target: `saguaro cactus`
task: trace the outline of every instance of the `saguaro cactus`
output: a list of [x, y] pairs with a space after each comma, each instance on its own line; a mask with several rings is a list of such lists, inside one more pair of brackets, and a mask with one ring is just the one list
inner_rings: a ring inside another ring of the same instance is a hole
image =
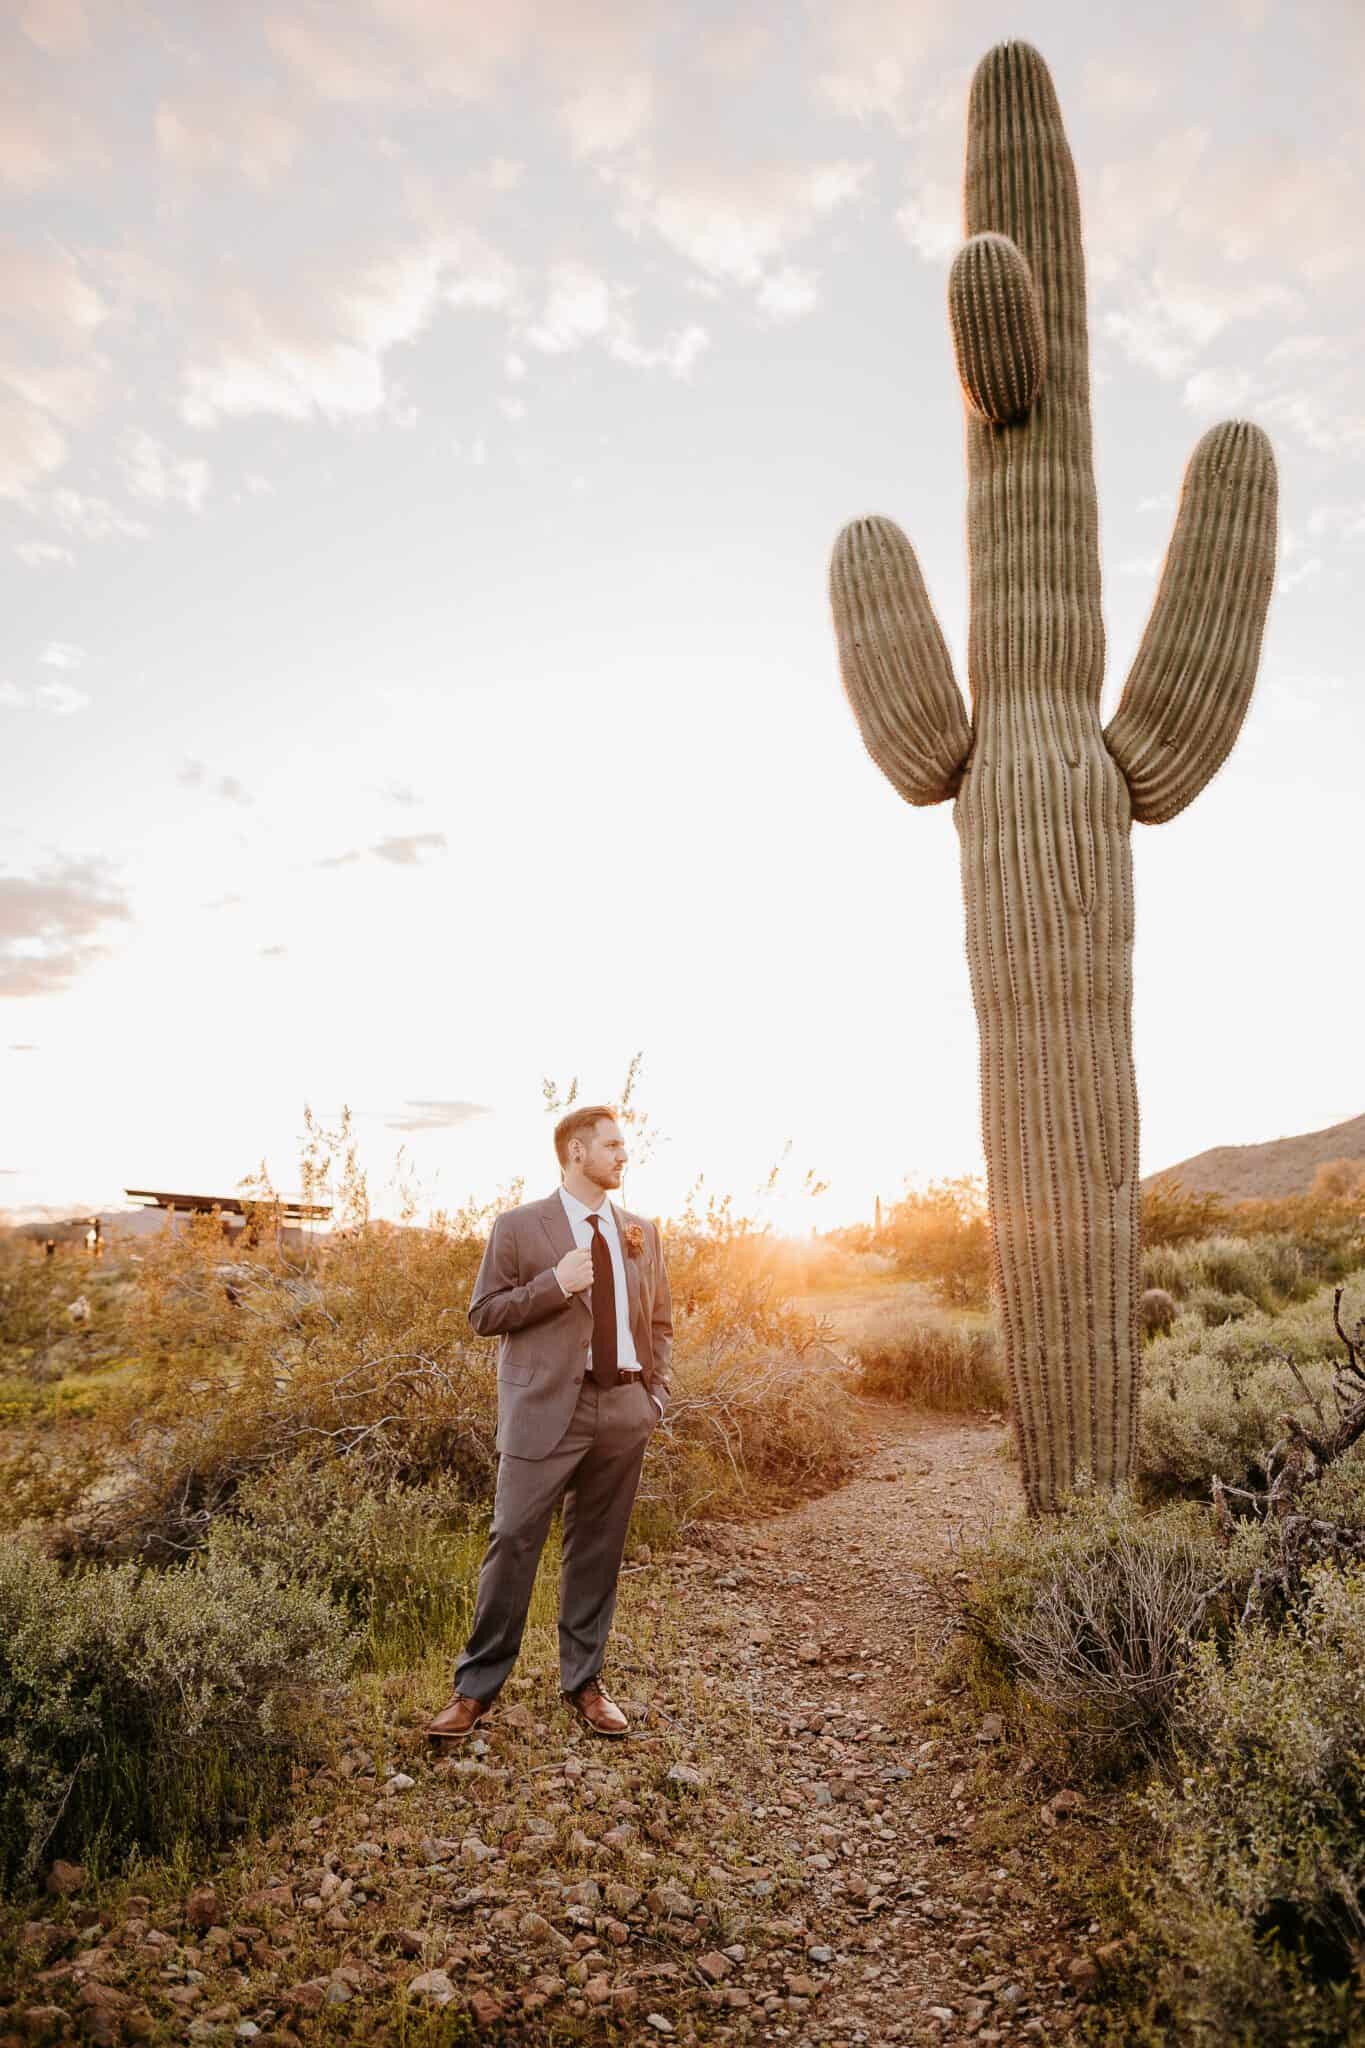
[[912, 547], [891, 520], [867, 517], [844, 529], [833, 552], [831, 591], [843, 682], [870, 756], [911, 804], [956, 798], [972, 987], [980, 1026], [982, 1117], [1003, 1338], [1028, 1504], [1046, 1510], [1084, 1474], [1111, 1485], [1133, 1469], [1138, 1399], [1138, 1115], [1131, 1043], [1132, 823], [1169, 820], [1198, 794], [1234, 744], [1253, 686], [1274, 567], [1276, 479], [1269, 441], [1255, 425], [1227, 422], [1203, 436], [1192, 455], [1154, 607], [1114, 719], [1102, 730], [1099, 707], [1104, 659], [1082, 243], [1074, 169], [1049, 71], [1031, 46], [1007, 42], [985, 57], [970, 88], [965, 181], [966, 242], [951, 270], [948, 307], [967, 414], [970, 724]]

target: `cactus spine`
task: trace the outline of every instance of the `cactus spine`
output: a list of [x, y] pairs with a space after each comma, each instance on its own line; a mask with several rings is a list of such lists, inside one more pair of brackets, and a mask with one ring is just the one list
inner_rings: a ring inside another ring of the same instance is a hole
[[1102, 731], [1099, 710], [1104, 661], [1096, 496], [1092, 464], [1084, 268], [1076, 180], [1051, 77], [1031, 46], [1007, 42], [985, 57], [971, 85], [965, 175], [966, 242], [949, 276], [949, 315], [967, 412], [970, 724], [912, 547], [892, 521], [869, 517], [846, 527], [833, 550], [831, 593], [843, 682], [870, 756], [911, 804], [956, 798], [971, 980], [980, 1029], [982, 1118], [1003, 1337], [1027, 1499], [1033, 1511], [1051, 1509], [1082, 1475], [1114, 1485], [1134, 1469], [1139, 1383], [1138, 1113], [1131, 1041], [1132, 821], [1163, 822], [1185, 807], [1224, 761], [1252, 694], [1274, 569], [1276, 482], [1271, 446], [1258, 427], [1237, 421], [1214, 428], [1195, 447], [1152, 614], [1114, 720]]

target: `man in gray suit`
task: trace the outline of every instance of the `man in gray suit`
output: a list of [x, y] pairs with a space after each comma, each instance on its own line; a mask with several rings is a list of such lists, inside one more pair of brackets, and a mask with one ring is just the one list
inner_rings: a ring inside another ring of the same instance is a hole
[[615, 1607], [619, 1570], [647, 1441], [667, 1408], [672, 1337], [671, 1301], [659, 1234], [653, 1224], [611, 1204], [606, 1195], [621, 1184], [627, 1152], [613, 1109], [595, 1106], [572, 1111], [553, 1133], [563, 1181], [553, 1195], [499, 1215], [493, 1226], [471, 1299], [468, 1318], [477, 1334], [498, 1338], [498, 1473], [489, 1543], [481, 1568], [470, 1639], [455, 1668], [455, 1691], [426, 1731], [437, 1745], [468, 1734], [486, 1712], [509, 1674], [520, 1648], [537, 1567], [556, 1504], [563, 1498], [559, 1630], [560, 1684], [566, 1701], [595, 1734], [618, 1738], [629, 1731], [626, 1717], [602, 1690], [599, 1676]]

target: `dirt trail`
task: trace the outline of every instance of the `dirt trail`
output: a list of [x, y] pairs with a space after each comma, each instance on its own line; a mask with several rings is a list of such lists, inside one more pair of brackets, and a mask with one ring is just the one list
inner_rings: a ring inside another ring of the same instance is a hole
[[945, 1733], [930, 1694], [944, 1627], [923, 1572], [943, 1563], [952, 1545], [1017, 1507], [1020, 1490], [1001, 1427], [865, 1404], [869, 1457], [851, 1483], [796, 1510], [731, 1533], [714, 1568], [699, 1567], [717, 1587], [712, 1626], [731, 1649], [724, 1691], [741, 1694], [766, 1728], [769, 1768], [761, 1817], [805, 1872], [800, 1914], [808, 1936], [806, 1964], [780, 1974], [758, 2037], [801, 2044], [1065, 2039], [1076, 2006], [1067, 1970], [1073, 1945], [1040, 1904], [1036, 1858], [1016, 1847], [1001, 1849], [982, 1811], [1011, 1767], [984, 1720], [966, 1740]]
[[637, 1562], [626, 1572], [606, 1680], [635, 1723], [626, 1743], [594, 1741], [563, 1710], [554, 1682], [553, 1605], [532, 1630], [516, 1675], [464, 1754], [434, 1761], [420, 1731], [444, 1681], [444, 1664], [358, 1688], [327, 1759], [297, 1786], [291, 1817], [182, 1890], [167, 1871], [53, 1904], [3, 1935], [12, 1983], [0, 1983], [0, 2048], [35, 2040], [260, 2043], [260, 2048], [499, 2041], [526, 2044], [677, 2042], [871, 2048], [897, 2042], [1064, 2042], [1076, 2007], [1071, 1973], [1088, 1933], [1059, 1925], [1048, 1860], [1087, 1816], [1059, 1802], [974, 1714], [953, 1730], [932, 1693], [941, 1627], [923, 1576], [960, 1533], [1014, 1507], [1019, 1492], [1001, 1427], [860, 1404], [866, 1452], [850, 1483], [791, 1512], [705, 1532], [705, 1546]]

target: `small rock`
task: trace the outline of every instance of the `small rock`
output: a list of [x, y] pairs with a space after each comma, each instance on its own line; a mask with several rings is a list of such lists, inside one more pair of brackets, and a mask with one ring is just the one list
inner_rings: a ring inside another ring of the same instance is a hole
[[1084, 1800], [1078, 1792], [1070, 1789], [1064, 1789], [1055, 1794], [1049, 1803], [1053, 1814], [1057, 1816], [1073, 1815], [1084, 1811]]
[[20, 2016], [20, 2022], [27, 2038], [34, 2043], [59, 2040], [66, 2033], [67, 2015], [63, 2008], [53, 2005], [40, 2005], [24, 2009]]
[[690, 1917], [693, 1911], [693, 1900], [677, 1886], [665, 1883], [658, 1886], [648, 1896], [647, 1903], [655, 1918]]
[[832, 1949], [822, 1945], [814, 1945], [807, 1948], [807, 1954], [810, 1961], [818, 1967], [827, 1967], [833, 1963], [834, 1957]]
[[977, 1742], [983, 1744], [992, 1744], [1000, 1742], [1004, 1735], [1004, 1717], [998, 1713], [989, 1713], [983, 1719], [977, 1731]]
[[394, 1796], [412, 1790], [416, 1781], [409, 1775], [403, 1772], [396, 1772], [386, 1782], [383, 1788], [385, 1796]]
[[681, 1763], [675, 1763], [667, 1772], [667, 1782], [677, 1784], [694, 1789], [700, 1789], [704, 1782], [702, 1774], [699, 1770]]
[[709, 1983], [715, 1984], [721, 1982], [732, 1973], [735, 1966], [731, 1959], [719, 1951], [713, 1951], [699, 1958], [696, 1967]]
[[493, 2027], [503, 2018], [503, 2008], [499, 1999], [487, 1991], [477, 1990], [470, 1995], [470, 2011], [476, 2025], [482, 2028]]
[[500, 1719], [503, 1726], [522, 1732], [533, 1732], [536, 1724], [534, 1714], [523, 1704], [518, 1703], [509, 1707], [501, 1713]]
[[86, 1881], [86, 1872], [84, 1866], [56, 1859], [50, 1867], [46, 1881], [46, 1890], [52, 1896], [69, 1897], [81, 1889]]
[[435, 1969], [419, 1975], [410, 1981], [407, 1988], [409, 1998], [441, 2008], [451, 2002], [456, 1995], [455, 1987], [445, 1970]]
[[191, 1927], [203, 1932], [220, 1923], [224, 1917], [224, 1910], [219, 1894], [213, 1886], [205, 1885], [190, 1892], [186, 1905], [186, 1919]]
[[646, 2024], [662, 2035], [671, 2035], [675, 2032], [672, 2024], [662, 2013], [654, 2012], [646, 2016]]
[[1067, 1975], [1074, 1989], [1082, 1996], [1092, 1993], [1098, 1986], [1101, 1976], [1100, 1966], [1089, 1956], [1079, 1956], [1071, 1959], [1067, 1966]]

